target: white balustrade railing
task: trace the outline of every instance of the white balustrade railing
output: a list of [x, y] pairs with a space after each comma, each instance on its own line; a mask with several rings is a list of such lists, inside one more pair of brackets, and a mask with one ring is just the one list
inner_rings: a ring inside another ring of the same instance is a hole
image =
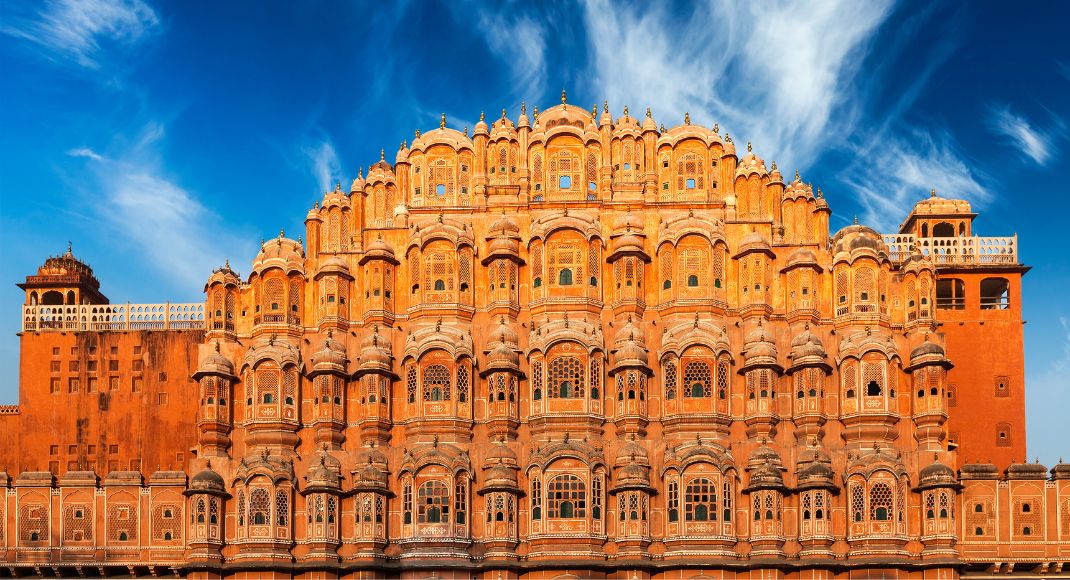
[[1017, 246], [1017, 236], [1001, 237], [918, 237], [911, 234], [884, 234], [883, 238], [890, 251], [890, 259], [897, 263], [905, 261], [911, 254], [913, 248], [916, 244], [921, 254], [930, 257], [936, 266], [980, 265], [1018, 265]]
[[72, 305], [23, 305], [22, 331], [126, 331], [149, 330], [200, 330], [206, 328], [204, 303], [126, 304]]

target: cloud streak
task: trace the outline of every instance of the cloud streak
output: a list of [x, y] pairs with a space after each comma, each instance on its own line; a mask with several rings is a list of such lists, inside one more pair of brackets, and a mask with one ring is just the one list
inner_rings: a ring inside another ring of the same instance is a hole
[[328, 137], [316, 144], [304, 147], [302, 151], [308, 161], [310, 171], [316, 180], [320, 191], [324, 192], [332, 189], [332, 181], [340, 179], [341, 173], [340, 162], [332, 142]]
[[547, 79], [546, 69], [547, 29], [545, 25], [529, 16], [512, 12], [494, 11], [477, 4], [480, 28], [483, 32], [485, 41], [492, 52], [509, 67], [512, 82], [511, 86], [521, 95], [536, 97], [544, 93]]
[[991, 111], [990, 127], [997, 134], [1009, 138], [1016, 148], [1020, 150], [1022, 154], [1040, 166], [1046, 166], [1053, 157], [1054, 151], [1051, 135], [1047, 132], [1036, 129], [1023, 117], [1011, 111], [1008, 106], [1002, 107], [993, 107]]
[[[753, 140], [769, 156], [803, 165], [812, 161], [829, 140], [829, 133], [845, 133], [848, 128], [836, 126], [850, 115], [832, 115], [839, 108], [851, 106], [849, 88], [866, 53], [867, 43], [891, 12], [891, 3], [818, 2], [748, 5], [730, 5], [714, 2], [696, 5], [688, 15], [671, 14], [670, 5], [655, 3], [632, 7], [611, 4], [606, 0], [589, 0], [584, 7], [593, 93], [603, 94], [619, 106], [656, 104], [655, 118], [682, 120], [684, 112], [709, 125], [715, 120], [742, 139]], [[680, 121], [666, 121], [671, 127]]]
[[151, 7], [141, 0], [51, 0], [43, 5], [38, 14], [13, 17], [8, 25], [0, 25], [0, 32], [36, 45], [50, 58], [57, 60], [67, 60], [87, 69], [97, 69], [101, 67], [101, 58], [104, 52], [113, 47], [128, 47], [157, 32], [160, 26], [159, 18]]

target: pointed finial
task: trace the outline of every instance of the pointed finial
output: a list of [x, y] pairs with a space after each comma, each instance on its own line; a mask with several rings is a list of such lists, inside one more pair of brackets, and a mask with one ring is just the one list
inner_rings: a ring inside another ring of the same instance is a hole
[[341, 190], [341, 186], [340, 181], [336, 181], [336, 187], [335, 191], [339, 191]]
[[358, 177], [359, 179], [363, 179], [363, 168], [361, 167], [359, 168], [358, 169]]
[[854, 225], [858, 225], [858, 219], [856, 214], [853, 219], [853, 223]]
[[800, 176], [799, 171], [797, 168], [795, 171], [795, 180], [796, 182], [800, 181]]
[[592, 116], [593, 119], [597, 119], [598, 108], [596, 103], [594, 104], [593, 104], [591, 112]]
[[280, 228], [279, 238], [284, 238], [285, 234], [284, 233], [284, 229]]
[[481, 110], [479, 119], [481, 122], [485, 121], [485, 113], [482, 111]]
[[666, 131], [665, 125], [661, 123], [660, 127], [660, 131], [661, 133], [665, 133]]
[[380, 154], [380, 161], [385, 161], [385, 149], [381, 149]]
[[822, 191], [819, 185], [817, 192], [817, 197], [822, 199], [823, 195]]
[[225, 268], [229, 270], [230, 269], [229, 262], [229, 258], [227, 259], [225, 259]]
[[717, 123], [715, 123], [713, 130], [713, 131], [715, 134], [719, 134], [719, 124]]
[[646, 118], [652, 118], [652, 114], [651, 109], [652, 108], [648, 107], [646, 109]]
[[446, 124], [446, 117], [445, 113], [441, 113], [440, 120], [440, 128], [445, 128]]
[[623, 114], [625, 118], [629, 117], [629, 107], [626, 105], [625, 105], [623, 110]]
[[507, 117], [507, 112], [506, 108], [503, 108], [501, 111], [501, 120], [503, 120], [504, 121]]
[[772, 163], [771, 167], [771, 171], [776, 171], [777, 169], [777, 165], [775, 160], [773, 160]]
[[415, 138], [417, 138], [418, 139], [420, 137], [420, 133], [419, 129], [416, 129], [415, 132]]
[[685, 112], [685, 114], [684, 121], [685, 125], [690, 125], [691, 123], [689, 112]]
[[564, 106], [566, 103], [566, 93], [565, 89], [562, 89], [561, 96], [561, 102]]
[[468, 128], [466, 125], [463, 129], [463, 133], [465, 137], [468, 137]]
[[72, 242], [70, 241], [68, 241], [67, 253], [68, 255], [72, 255]]
[[522, 100], [521, 107], [521, 113], [522, 115], [526, 115], [526, 105], [525, 101]]
[[748, 141], [747, 146], [748, 153], [752, 153], [752, 146], [751, 142]]
[[932, 188], [931, 191], [931, 198], [935, 198], [936, 196], [936, 192], [935, 188]]
[[733, 141], [729, 134], [726, 131], [725, 137], [725, 141], [729, 143], [733, 143]]

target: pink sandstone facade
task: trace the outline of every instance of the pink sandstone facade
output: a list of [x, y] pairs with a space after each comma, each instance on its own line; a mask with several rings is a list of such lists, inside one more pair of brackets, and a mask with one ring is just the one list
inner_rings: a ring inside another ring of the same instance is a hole
[[831, 233], [827, 200], [797, 174], [789, 178], [718, 131], [684, 122], [668, 130], [652, 120], [562, 104], [539, 113], [478, 123], [471, 135], [441, 126], [402, 144], [391, 164], [382, 157], [345, 190], [338, 186], [308, 211], [303, 237], [265, 240], [244, 277], [226, 265], [209, 275], [202, 304], [110, 305], [90, 268], [67, 251], [24, 280], [19, 404], [0, 413], [6, 444], [0, 450], [0, 576], [186, 575], [194, 577], [509, 578], [945, 578], [1059, 574], [1070, 557], [1070, 465], [1025, 464], [1021, 281], [1016, 238], [974, 237], [969, 203], [932, 195], [915, 204], [897, 233], [883, 235], [858, 223]]

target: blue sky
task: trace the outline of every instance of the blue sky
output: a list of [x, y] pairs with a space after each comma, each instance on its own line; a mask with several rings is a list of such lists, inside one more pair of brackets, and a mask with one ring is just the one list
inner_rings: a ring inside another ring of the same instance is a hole
[[116, 302], [200, 301], [203, 281], [225, 258], [244, 271], [261, 236], [301, 231], [304, 214], [330, 183], [347, 180], [417, 130], [433, 129], [444, 111], [453, 127], [473, 126], [481, 111], [518, 113], [519, 104], [551, 106], [567, 88], [570, 101], [588, 106], [608, 100], [612, 111], [652, 109], [658, 123], [677, 124], [686, 110], [697, 123], [717, 123], [739, 143], [753, 141], [756, 153], [822, 187], [833, 209], [833, 229], [858, 218], [890, 232], [928, 189], [970, 200], [981, 214], [974, 228], [979, 235], [1020, 235], [1021, 257], [1033, 267], [1024, 284], [1030, 454], [1050, 464], [1069, 451], [1070, 304], [1064, 298], [1070, 277], [1065, 251], [1070, 104], [1070, 43], [1064, 39], [1070, 3], [995, 3], [814, 1], [792, 4], [748, 3], [469, 2], [181, 2], [160, 4], [139, 0], [0, 2], [0, 243], [6, 249], [0, 265], [0, 295], [9, 303], [0, 316], [0, 402], [16, 402], [19, 290], [13, 285], [72, 240], [76, 254], [93, 265], [107, 295]]

